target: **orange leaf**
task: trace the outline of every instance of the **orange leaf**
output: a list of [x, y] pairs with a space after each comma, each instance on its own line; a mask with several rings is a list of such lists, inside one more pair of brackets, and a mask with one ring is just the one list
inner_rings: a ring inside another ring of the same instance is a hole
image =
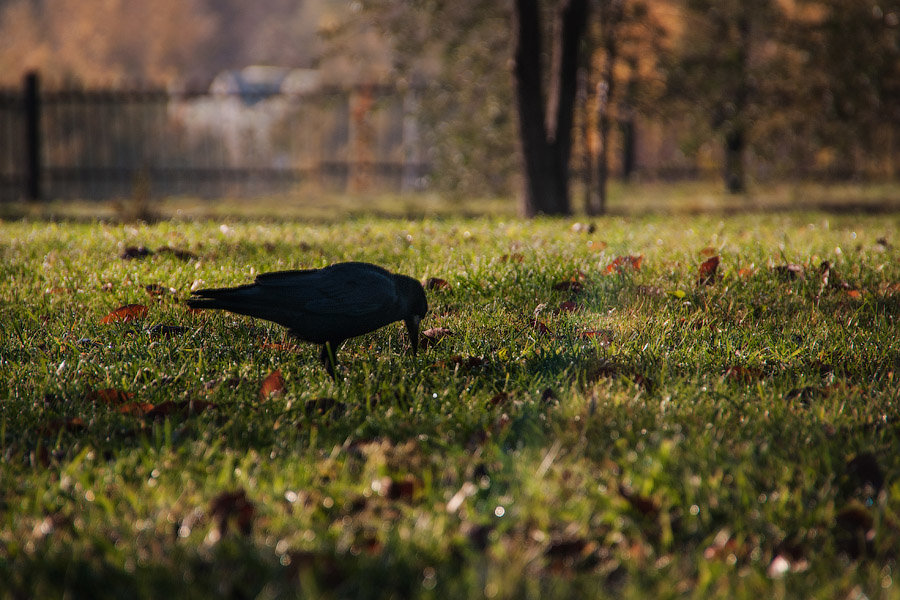
[[281, 395], [286, 391], [285, 382], [280, 370], [275, 370], [266, 377], [261, 386], [259, 394], [261, 399], [266, 400], [271, 394]]
[[298, 345], [289, 343], [267, 342], [261, 343], [261, 348], [270, 350], [292, 352], [296, 352], [302, 350]]
[[699, 271], [698, 284], [710, 284], [715, 281], [716, 275], [720, 260], [719, 256], [713, 256], [700, 264]]
[[849, 297], [856, 299], [858, 299], [862, 296], [860, 291], [855, 289], [850, 289], [846, 292]]
[[587, 340], [597, 339], [600, 343], [605, 345], [610, 343], [614, 333], [610, 330], [585, 330], [578, 333], [579, 338]]
[[94, 401], [100, 401], [109, 404], [122, 404], [129, 401], [133, 397], [133, 393], [128, 392], [112, 388], [103, 388], [105, 389], [93, 390], [87, 394], [87, 399]]
[[741, 268], [738, 272], [738, 276], [743, 278], [747, 278], [751, 276], [753, 274], [753, 270], [749, 268]]
[[118, 406], [116, 410], [120, 413], [123, 414], [135, 416], [142, 416], [147, 414], [154, 410], [154, 404], [143, 402], [135, 402], [133, 403], [125, 403]]
[[101, 324], [110, 324], [120, 322], [124, 323], [145, 318], [148, 314], [149, 310], [146, 306], [139, 304], [128, 304], [118, 308], [111, 312], [101, 319]]
[[640, 270], [641, 264], [643, 259], [642, 255], [633, 256], [632, 254], [627, 256], [621, 256], [617, 257], [607, 266], [606, 271], [608, 275], [615, 272], [623, 273], [628, 267], [634, 270]]

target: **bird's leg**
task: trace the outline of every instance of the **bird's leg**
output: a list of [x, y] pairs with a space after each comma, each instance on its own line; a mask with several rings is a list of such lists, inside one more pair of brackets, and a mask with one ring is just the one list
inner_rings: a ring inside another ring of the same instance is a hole
[[333, 378], [331, 379], [336, 380], [335, 370], [336, 364], [336, 355], [338, 348], [342, 342], [340, 341], [329, 341], [322, 345], [320, 356], [320, 360], [328, 373]]

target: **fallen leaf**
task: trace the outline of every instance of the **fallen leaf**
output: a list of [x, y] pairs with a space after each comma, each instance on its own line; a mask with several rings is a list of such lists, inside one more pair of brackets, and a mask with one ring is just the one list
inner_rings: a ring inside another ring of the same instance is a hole
[[713, 256], [701, 264], [699, 268], [698, 284], [703, 285], [708, 285], [714, 283], [716, 279], [716, 275], [720, 260], [720, 256]]
[[85, 395], [87, 399], [94, 402], [103, 402], [109, 404], [120, 404], [128, 401], [133, 398], [134, 394], [126, 391], [112, 388], [102, 388], [104, 389], [92, 390]]
[[290, 343], [270, 342], [264, 342], [259, 346], [263, 349], [279, 351], [291, 352], [295, 352], [302, 351], [301, 347], [295, 344]]
[[165, 295], [174, 295], [176, 292], [175, 288], [167, 287], [157, 283], [153, 283], [145, 286], [145, 289], [148, 294], [152, 296], [157, 297]]
[[704, 247], [704, 248], [700, 250], [700, 255], [706, 257], [711, 257], [716, 255], [717, 253], [717, 249], [713, 247]]
[[450, 329], [442, 327], [435, 327], [423, 331], [422, 335], [428, 338], [435, 340], [448, 336], [452, 335], [452, 331]]
[[167, 337], [179, 335], [186, 333], [189, 329], [187, 327], [174, 325], [162, 324], [158, 324], [148, 328], [148, 334], [152, 337]]
[[222, 492], [210, 501], [209, 513], [216, 522], [220, 539], [227, 534], [231, 522], [234, 521], [238, 529], [243, 535], [248, 536], [251, 532], [256, 509], [254, 503], [250, 501], [243, 489], [239, 489], [233, 492]]
[[579, 557], [583, 555], [586, 549], [590, 548], [593, 543], [581, 538], [575, 538], [573, 539], [566, 539], [552, 540], [549, 545], [545, 553], [548, 557], [556, 559]]
[[558, 282], [553, 285], [552, 289], [556, 291], [569, 291], [576, 294], [583, 291], [583, 285], [580, 281], [574, 280], [567, 280]]
[[116, 411], [122, 414], [134, 416], [142, 416], [146, 415], [154, 410], [154, 405], [146, 402], [130, 402], [128, 403], [121, 404], [116, 407]]
[[880, 291], [883, 295], [888, 296], [892, 296], [896, 294], [900, 294], [900, 282], [896, 282], [891, 284], [885, 283], [880, 286]]
[[776, 266], [774, 269], [775, 273], [784, 279], [794, 280], [803, 275], [803, 267], [800, 265], [791, 263], [789, 264]]
[[128, 246], [121, 252], [120, 257], [125, 260], [142, 259], [153, 255], [153, 251], [143, 246]]
[[577, 334], [579, 338], [586, 340], [597, 340], [602, 345], [608, 345], [613, 340], [613, 331], [608, 329], [604, 329], [600, 330], [585, 330], [581, 331]]
[[259, 393], [260, 399], [264, 400], [268, 398], [272, 395], [281, 395], [286, 391], [285, 382], [280, 370], [276, 370], [271, 373], [263, 380]]
[[491, 398], [487, 401], [490, 406], [496, 406], [502, 404], [506, 404], [509, 400], [509, 394], [506, 392], [500, 392], [496, 394]]
[[416, 479], [413, 475], [409, 474], [401, 479], [389, 477], [383, 477], [373, 482], [372, 488], [381, 496], [394, 501], [401, 500], [407, 502], [412, 502], [418, 490], [422, 488], [422, 482]]
[[640, 270], [643, 258], [643, 255], [630, 255], [626, 256], [617, 256], [606, 268], [606, 273], [610, 274], [614, 272], [623, 273], [630, 268], [633, 270]]
[[657, 286], [641, 285], [635, 286], [635, 292], [640, 295], [649, 296], [662, 296], [664, 292], [663, 293], [663, 289]]
[[543, 322], [537, 319], [531, 318], [528, 323], [542, 335], [553, 336], [552, 332], [547, 325]]
[[862, 297], [862, 295], [860, 291], [855, 289], [847, 289], [846, 292], [847, 296], [852, 297], [850, 298], [858, 299]]
[[431, 277], [426, 280], [424, 286], [426, 290], [432, 290], [439, 289], [439, 290], [451, 288], [450, 284], [445, 280], [440, 278], [435, 277]]
[[738, 276], [742, 278], [748, 278], [753, 275], [754, 271], [750, 268], [741, 268], [738, 272]]
[[571, 301], [562, 302], [556, 311], [557, 314], [566, 313], [571, 313], [576, 311], [579, 307], [575, 302]]
[[[485, 357], [475, 356], [464, 357], [460, 355], [454, 355], [449, 358], [447, 362], [452, 365], [462, 368], [468, 369], [472, 369], [484, 366], [489, 362]], [[441, 363], [445, 366], [449, 366], [449, 365]]]
[[125, 323], [145, 318], [148, 314], [149, 310], [146, 306], [139, 304], [128, 304], [118, 308], [111, 312], [101, 319], [101, 324], [110, 324], [120, 322]]
[[160, 248], [156, 251], [160, 254], [171, 254], [176, 258], [184, 261], [188, 261], [192, 259], [198, 259], [197, 255], [187, 250], [179, 249], [167, 246], [167, 247]]
[[737, 365], [726, 368], [724, 375], [726, 377], [738, 381], [747, 382], [764, 377], [765, 373], [762, 369]]
[[627, 501], [629, 505], [643, 515], [653, 518], [659, 513], [660, 509], [659, 503], [652, 498], [635, 493], [629, 488], [623, 485], [619, 485], [619, 494]]
[[423, 339], [422, 344], [423, 348], [433, 346], [445, 337], [451, 336], [453, 333], [450, 329], [442, 327], [433, 327], [422, 332]]

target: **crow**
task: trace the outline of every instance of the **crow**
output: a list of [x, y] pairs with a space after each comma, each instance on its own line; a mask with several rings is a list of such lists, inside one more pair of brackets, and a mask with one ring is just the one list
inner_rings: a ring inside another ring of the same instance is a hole
[[282, 271], [260, 274], [254, 283], [230, 288], [202, 289], [194, 292], [187, 302], [190, 307], [198, 309], [219, 309], [272, 321], [287, 328], [293, 336], [303, 341], [321, 345], [320, 360], [331, 377], [335, 378], [336, 353], [340, 345], [347, 339], [369, 333], [395, 321], [404, 321], [409, 335], [412, 353], [416, 353], [418, 346], [419, 323], [429, 310], [423, 285], [412, 277], [392, 273], [376, 265], [360, 262], [345, 262], [318, 269]]

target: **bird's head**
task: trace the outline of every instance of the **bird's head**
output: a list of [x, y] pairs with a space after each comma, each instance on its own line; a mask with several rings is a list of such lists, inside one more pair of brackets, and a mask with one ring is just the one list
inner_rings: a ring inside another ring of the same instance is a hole
[[415, 354], [418, 347], [419, 323], [426, 315], [428, 311], [427, 298], [422, 284], [413, 278], [403, 275], [397, 275], [396, 279], [399, 291], [405, 305], [405, 312], [404, 321], [407, 328], [413, 353]]

